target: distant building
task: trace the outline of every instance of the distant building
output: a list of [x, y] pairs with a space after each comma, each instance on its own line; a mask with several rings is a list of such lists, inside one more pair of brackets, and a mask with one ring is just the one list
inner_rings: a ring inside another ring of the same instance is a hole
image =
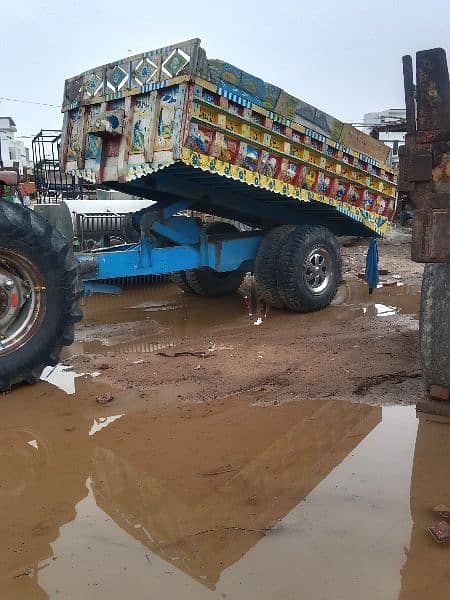
[[365, 132], [390, 146], [392, 150], [392, 165], [397, 166], [399, 161], [398, 156], [398, 147], [404, 144], [406, 129], [406, 113], [405, 109], [389, 109], [384, 111], [368, 113], [364, 115], [363, 126]]
[[15, 134], [17, 130], [14, 120], [10, 117], [0, 117], [0, 167], [6, 169], [12, 169], [17, 170], [20, 176], [26, 176], [32, 169], [32, 162], [30, 159], [29, 150], [21, 140], [15, 139]]

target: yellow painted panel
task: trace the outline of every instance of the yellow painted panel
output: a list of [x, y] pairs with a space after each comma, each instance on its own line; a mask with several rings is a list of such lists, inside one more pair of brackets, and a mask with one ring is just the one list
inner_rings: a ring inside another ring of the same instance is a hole
[[217, 119], [218, 113], [212, 110], [208, 107], [201, 105], [199, 111], [198, 115], [201, 119], [206, 121], [211, 124], [215, 124], [217, 123]]
[[270, 143], [270, 147], [274, 149], [275, 150], [282, 152], [284, 151], [284, 141], [280, 138], [275, 137], [277, 136], [271, 135]]
[[232, 118], [227, 115], [226, 118], [226, 129], [231, 132], [241, 135], [242, 133], [242, 124], [237, 120]]
[[[324, 195], [309, 191], [248, 170], [242, 167], [215, 159], [211, 160], [210, 156], [197, 153], [188, 148], [183, 148], [181, 158], [184, 163], [203, 170], [216, 173], [255, 187], [266, 189], [291, 198], [295, 201], [308, 202], [314, 201], [333, 206], [340, 212], [357, 221], [362, 223], [372, 230], [382, 235], [387, 233], [390, 221], [385, 217]], [[312, 183], [316, 174], [315, 169], [310, 169], [307, 176]]]
[[258, 129], [250, 127], [248, 136], [251, 141], [256, 142], [263, 144], [264, 140], [264, 132]]

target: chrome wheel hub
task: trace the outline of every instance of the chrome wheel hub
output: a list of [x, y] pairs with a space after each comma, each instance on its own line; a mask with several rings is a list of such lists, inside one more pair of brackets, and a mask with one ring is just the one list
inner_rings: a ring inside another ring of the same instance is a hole
[[16, 350], [28, 341], [42, 322], [46, 308], [46, 290], [40, 273], [30, 261], [16, 252], [0, 247], [0, 356]]
[[17, 317], [23, 304], [25, 295], [25, 291], [21, 284], [20, 279], [14, 277], [6, 271], [0, 270], [0, 332], [5, 331]]
[[304, 262], [303, 269], [303, 276], [304, 282], [309, 291], [315, 294], [322, 294], [327, 288], [332, 277], [333, 259], [328, 249], [322, 246], [318, 246], [311, 251], [307, 256]]

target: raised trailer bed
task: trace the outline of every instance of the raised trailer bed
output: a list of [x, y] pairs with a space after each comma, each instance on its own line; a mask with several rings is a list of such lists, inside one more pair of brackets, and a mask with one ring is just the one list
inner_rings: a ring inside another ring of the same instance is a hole
[[[91, 292], [106, 279], [172, 273], [175, 281], [187, 292], [212, 296], [232, 292], [240, 286], [245, 272], [253, 271], [261, 299], [274, 306], [302, 312], [324, 308], [332, 301], [341, 280], [340, 235], [377, 236], [385, 234], [396, 203], [396, 177], [387, 165], [389, 148], [341, 121], [271, 85], [227, 63], [209, 59], [196, 39], [99, 66], [66, 81], [63, 104], [64, 120], [59, 162], [64, 173], [92, 183], [155, 201], [153, 205], [133, 215], [130, 225], [136, 231], [138, 242], [80, 256], [77, 270], [68, 244], [43, 218], [18, 206], [0, 204], [0, 389], [7, 389], [17, 381], [33, 381], [47, 364], [56, 364], [62, 346], [72, 343], [74, 323], [82, 317], [77, 303], [82, 291], [79, 275]], [[196, 217], [185, 217], [188, 210], [243, 223], [252, 230], [246, 232], [227, 223], [201, 224]]]

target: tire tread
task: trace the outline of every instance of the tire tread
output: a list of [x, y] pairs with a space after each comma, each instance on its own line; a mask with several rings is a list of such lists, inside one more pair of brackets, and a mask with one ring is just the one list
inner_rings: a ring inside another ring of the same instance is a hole
[[[9, 391], [13, 385], [24, 382], [34, 383], [40, 375], [45, 366], [57, 364], [62, 346], [73, 344], [74, 334], [74, 324], [80, 321], [83, 315], [79, 302], [83, 292], [78, 273], [78, 263], [74, 257], [68, 241], [41, 216], [26, 208], [5, 202], [0, 202], [0, 246], [8, 247], [8, 243], [13, 243], [18, 240], [43, 257], [56, 275], [57, 288], [63, 290], [63, 305], [60, 322], [57, 328], [57, 333], [52, 343], [35, 349], [34, 358], [31, 365], [29, 360], [24, 364], [20, 364], [20, 360], [10, 368], [0, 374], [0, 391]], [[27, 343], [32, 345], [34, 337]]]

